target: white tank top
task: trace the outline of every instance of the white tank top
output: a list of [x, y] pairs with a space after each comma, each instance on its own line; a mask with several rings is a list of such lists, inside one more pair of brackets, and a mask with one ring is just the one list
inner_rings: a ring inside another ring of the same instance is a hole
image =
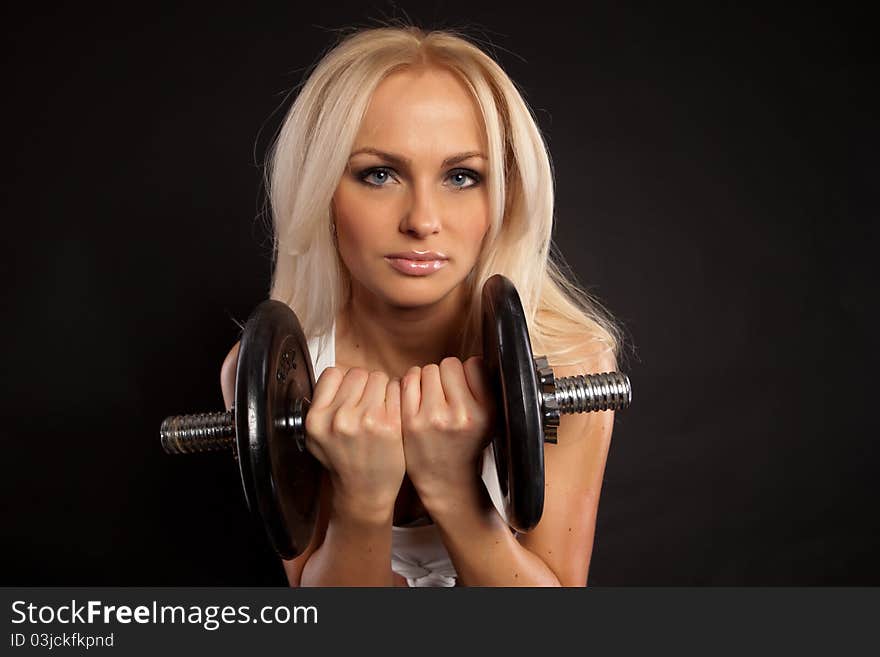
[[[392, 526], [392, 546], [391, 551], [392, 571], [406, 578], [409, 587], [451, 587], [455, 585], [457, 574], [435, 524], [425, 517], [405, 526]], [[315, 337], [308, 341], [309, 352], [311, 356], [316, 382], [325, 368], [335, 365], [335, 321], [328, 336]], [[492, 447], [490, 443], [483, 454], [482, 479], [496, 509], [506, 521]]]

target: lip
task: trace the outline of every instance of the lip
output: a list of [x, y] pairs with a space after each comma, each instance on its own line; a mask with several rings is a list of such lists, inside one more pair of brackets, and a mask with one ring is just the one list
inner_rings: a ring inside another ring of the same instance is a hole
[[390, 265], [394, 269], [404, 274], [412, 276], [427, 276], [436, 272], [445, 267], [448, 263], [448, 259], [434, 259], [430, 260], [422, 259], [403, 258], [392, 256], [386, 256], [385, 259]]
[[445, 254], [432, 251], [418, 251], [412, 250], [410, 251], [393, 253], [386, 256], [388, 258], [422, 261], [427, 261], [448, 260], [448, 258]]

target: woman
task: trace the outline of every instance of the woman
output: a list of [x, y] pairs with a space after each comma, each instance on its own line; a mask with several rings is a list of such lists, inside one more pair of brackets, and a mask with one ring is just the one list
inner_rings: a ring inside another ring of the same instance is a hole
[[[540, 524], [525, 536], [513, 533], [496, 507], [497, 487], [489, 459], [482, 459], [491, 431], [492, 404], [481, 362], [480, 292], [487, 277], [499, 272], [513, 281], [523, 302], [534, 353], [546, 354], [557, 376], [615, 370], [620, 333], [596, 302], [564, 278], [550, 256], [554, 185], [548, 153], [533, 117], [512, 82], [490, 56], [461, 36], [404, 26], [362, 30], [346, 37], [311, 72], [284, 122], [270, 155], [268, 187], [274, 222], [276, 258], [270, 297], [288, 303], [301, 320], [315, 362], [316, 388], [307, 421], [308, 448], [325, 466], [317, 531], [305, 553], [283, 564], [291, 586], [481, 585], [578, 586], [586, 585], [601, 483], [613, 425], [613, 411], [563, 417], [557, 444], [545, 447], [545, 508]], [[237, 344], [223, 362], [221, 381], [227, 408], [231, 407]]]

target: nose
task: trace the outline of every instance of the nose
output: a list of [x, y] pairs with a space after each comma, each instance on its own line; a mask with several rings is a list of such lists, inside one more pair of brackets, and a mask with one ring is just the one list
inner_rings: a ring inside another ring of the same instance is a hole
[[400, 227], [402, 231], [416, 237], [422, 238], [435, 233], [439, 232], [441, 223], [440, 218], [440, 206], [429, 189], [418, 187], [411, 190], [409, 206], [405, 208]]

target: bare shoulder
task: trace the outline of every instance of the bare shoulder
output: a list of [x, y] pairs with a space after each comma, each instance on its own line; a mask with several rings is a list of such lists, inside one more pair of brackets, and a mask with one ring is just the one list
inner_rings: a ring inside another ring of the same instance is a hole
[[[590, 442], [606, 450], [611, 436], [611, 429], [613, 425], [614, 411], [608, 411], [576, 414], [562, 417], [561, 426], [569, 440], [561, 441], [551, 453], [559, 453], [572, 450], [564, 448], [583, 444], [583, 437], [588, 437]], [[552, 366], [555, 378], [604, 373], [616, 371], [618, 366], [614, 352], [610, 345], [600, 340], [585, 340], [584, 345], [572, 362]], [[595, 460], [598, 455], [594, 452], [586, 457], [590, 460]]]
[[[554, 572], [563, 586], [583, 586], [587, 580], [592, 551], [598, 505], [613, 426], [614, 411], [562, 416], [558, 432], [558, 444], [545, 444], [545, 504], [542, 519], [534, 531], [517, 537], [522, 545], [542, 558]], [[617, 365], [613, 350], [603, 342], [585, 342], [585, 348], [570, 363], [558, 364], [550, 363], [556, 378], [614, 371]]]
[[225, 406], [228, 411], [233, 404], [235, 382], [236, 376], [237, 362], [240, 345], [240, 340], [233, 345], [225, 358], [221, 366], [220, 379], [220, 383]]
[[556, 377], [581, 375], [615, 371], [617, 367], [617, 361], [612, 346], [600, 338], [585, 335], [575, 351], [574, 355], [570, 357], [563, 363], [550, 363]]

